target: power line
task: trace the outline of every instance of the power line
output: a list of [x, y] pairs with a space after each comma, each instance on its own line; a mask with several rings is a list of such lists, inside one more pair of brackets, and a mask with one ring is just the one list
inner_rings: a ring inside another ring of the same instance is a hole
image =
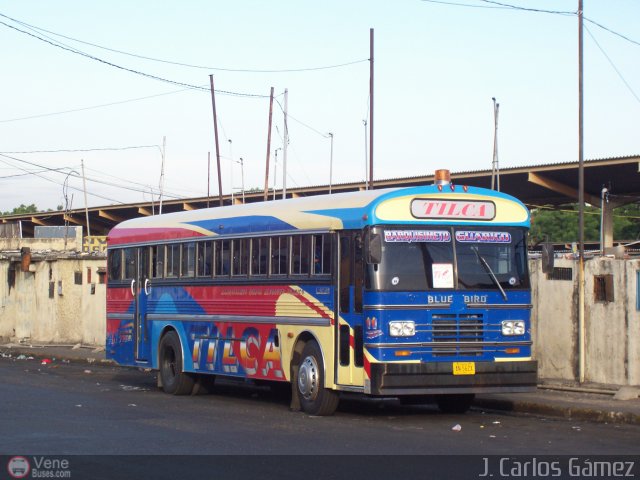
[[[574, 11], [564, 11], [541, 9], [521, 6], [499, 2], [492, 0], [476, 0], [491, 5], [482, 5], [440, 0], [422, 0], [423, 2], [455, 6], [474, 8], [504, 9], [508, 9], [532, 12], [554, 14], [566, 16], [574, 16], [578, 13]], [[609, 28], [602, 24], [593, 20], [583, 16], [583, 20], [597, 26], [602, 29], [629, 42], [640, 46], [640, 42], [634, 40], [629, 37]]]
[[61, 111], [42, 114], [38, 114], [29, 116], [3, 120], [0, 120], [0, 123], [5, 123], [18, 121], [39, 118], [58, 115], [83, 111], [100, 108], [118, 105], [133, 102], [159, 97], [192, 90], [189, 87], [184, 89], [148, 96], [125, 100], [104, 104]]
[[339, 64], [324, 66], [299, 68], [277, 69], [238, 69], [208, 66], [197, 65], [155, 58], [128, 52], [107, 47], [81, 40], [41, 28], [13, 18], [0, 13], [1, 16], [21, 25], [40, 32], [45, 32], [69, 40], [111, 52], [146, 60], [191, 68], [218, 71], [242, 73], [289, 73], [324, 70], [340, 68], [365, 62], [369, 59], [356, 60]]
[[476, 8], [491, 9], [508, 9], [509, 7], [494, 6], [480, 5], [468, 4], [455, 2], [451, 2], [442, 0], [421, 0], [424, 2], [438, 4], [457, 6], [466, 7]]
[[137, 146], [115, 147], [94, 148], [80, 149], [70, 149], [48, 150], [19, 151], [4, 151], [0, 152], [2, 154], [29, 154], [52, 153], [65, 153], [84, 152], [107, 151], [122, 151], [135, 149], [154, 148], [161, 148], [157, 145], [141, 145]]
[[563, 11], [540, 9], [528, 7], [524, 7], [500, 2], [492, 0], [479, 0], [481, 2], [498, 6], [505, 8], [513, 9], [517, 10], [534, 12], [541, 13], [545, 13], [563, 15], [576, 15], [577, 12], [571, 11]]
[[640, 99], [638, 96], [629, 84], [602, 47], [601, 46], [593, 35], [591, 31], [585, 26], [584, 28], [605, 57], [608, 61], [619, 77], [634, 97], [640, 104]]
[[[210, 90], [205, 86], [199, 86], [173, 80], [144, 72], [126, 67], [113, 63], [73, 48], [68, 47], [47, 39], [35, 34], [25, 31], [1, 21], [0, 24], [9, 28], [39, 40], [57, 48], [73, 53], [115, 68], [147, 78], [191, 89], [208, 92]], [[269, 98], [268, 95], [253, 94], [221, 90], [216, 90], [216, 93], [227, 95], [240, 97], [263, 98]]]
[[[136, 192], [139, 193], [149, 193], [145, 190], [137, 188], [123, 186], [121, 183], [116, 183], [100, 180], [93, 178], [87, 177], [86, 180], [91, 182], [108, 186]], [[0, 156], [36, 167], [40, 168], [52, 173], [63, 173], [58, 169], [49, 168], [39, 164], [0, 153]], [[68, 175], [75, 178], [82, 178], [82, 176], [71, 171]], [[51, 180], [31, 171], [32, 174], [50, 181]], [[29, 170], [19, 167], [14, 167], [24, 171], [29, 172]], [[173, 195], [167, 195], [176, 199], [181, 197]], [[1, 161], [10, 165], [7, 161], [0, 160]], [[94, 196], [98, 196], [97, 194], [93, 194]], [[113, 201], [113, 199], [107, 199]]]
[[[329, 138], [329, 135], [325, 133], [321, 132], [313, 127], [294, 117], [287, 112], [287, 117], [290, 118], [301, 125], [321, 136], [324, 138]], [[284, 113], [284, 108], [276, 98], [276, 102], [280, 108], [283, 113]]]
[[640, 42], [636, 41], [605, 26], [588, 18], [583, 16], [583, 19], [588, 22], [591, 23], [608, 32], [632, 43], [640, 46]]
[[[20, 170], [27, 172], [49, 182], [53, 183], [60, 186], [65, 186], [65, 182], [61, 183], [40, 174], [12, 164], [6, 161], [0, 159], [0, 162], [2, 162]], [[125, 203], [96, 193], [86, 192], [90, 195], [105, 200], [112, 202], [123, 204]], [[59, 169], [53, 169], [45, 167], [37, 166], [40, 168], [44, 168], [46, 171], [56, 173], [64, 173]], [[6, 155], [0, 154], [0, 156], [27, 163], [31, 163], [23, 160], [12, 157]], [[73, 187], [69, 187], [81, 192], [83, 190]], [[72, 170], [68, 167], [65, 167], [66, 170]]]

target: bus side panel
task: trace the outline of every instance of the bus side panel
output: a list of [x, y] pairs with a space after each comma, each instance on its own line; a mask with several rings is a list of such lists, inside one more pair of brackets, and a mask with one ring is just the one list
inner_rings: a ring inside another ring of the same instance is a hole
[[106, 328], [107, 332], [106, 343], [106, 358], [116, 361], [120, 365], [130, 366], [135, 364], [134, 319], [135, 304], [132, 297], [129, 287], [113, 287], [109, 286], [107, 289], [107, 321]]
[[[333, 288], [327, 287], [287, 285], [243, 286], [154, 287], [149, 305], [149, 315], [152, 325], [152, 363], [154, 368], [158, 368], [158, 348], [162, 333], [168, 328], [174, 329], [180, 337], [183, 350], [184, 371], [279, 381], [289, 380], [290, 364], [295, 339], [306, 331], [318, 340], [325, 355], [325, 369], [331, 373], [333, 344], [331, 303]], [[333, 384], [333, 374], [326, 382]]]

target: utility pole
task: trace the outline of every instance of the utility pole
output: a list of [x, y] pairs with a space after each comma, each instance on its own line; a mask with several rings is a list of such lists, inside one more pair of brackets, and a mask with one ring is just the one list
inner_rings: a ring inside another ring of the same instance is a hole
[[287, 164], [287, 157], [288, 135], [288, 121], [287, 117], [288, 113], [288, 89], [285, 89], [284, 94], [284, 121], [283, 160], [283, 199], [286, 199], [286, 186]]
[[330, 138], [330, 161], [329, 182], [329, 194], [333, 193], [332, 192], [332, 175], [333, 155], [333, 146], [334, 134], [330, 132], [329, 131], [328, 135]]
[[579, 67], [578, 78], [579, 101], [578, 112], [578, 157], [579, 167], [578, 171], [579, 209], [579, 273], [578, 277], [579, 287], [578, 324], [579, 335], [579, 379], [580, 383], [584, 383], [585, 379], [585, 366], [586, 360], [585, 343], [585, 288], [584, 255], [584, 143], [583, 120], [584, 116], [583, 105], [583, 73], [584, 69], [583, 60], [583, 0], [578, 0], [578, 63]]
[[373, 172], [374, 150], [374, 29], [370, 27], [370, 93], [369, 136], [369, 187], [373, 189]]
[[83, 158], [82, 160], [81, 158], [81, 165], [83, 181], [84, 197], [85, 205], [85, 209], [87, 228], [87, 236], [91, 236], [88, 207], [87, 196], [86, 181]]
[[210, 152], [208, 152], [208, 159], [207, 168], [208, 166], [207, 173], [207, 208], [211, 207], [210, 206]]
[[493, 157], [492, 165], [491, 186], [492, 191], [497, 183], [497, 191], [500, 191], [499, 165], [498, 160], [498, 125], [499, 103], [496, 102], [496, 98], [493, 96], [494, 112], [494, 134]]
[[224, 206], [223, 205], [222, 183], [221, 179], [220, 156], [217, 123], [217, 116], [215, 98], [215, 93], [213, 75], [209, 75], [210, 79], [210, 86], [212, 102], [213, 117], [215, 142], [217, 163], [218, 177], [219, 198], [219, 202], [220, 206]]
[[269, 110], [268, 133], [267, 145], [266, 162], [265, 176], [264, 193], [264, 201], [268, 201], [268, 182], [269, 172], [270, 150], [271, 141], [272, 121], [273, 106], [274, 94], [274, 87], [271, 87], [270, 94], [270, 106]]
[[165, 160], [166, 138], [164, 135], [163, 140], [163, 144], [161, 152], [162, 161], [161, 162], [161, 170], [160, 183], [159, 187], [160, 189], [159, 210], [159, 214], [162, 214], [163, 189], [164, 185], [164, 178]]

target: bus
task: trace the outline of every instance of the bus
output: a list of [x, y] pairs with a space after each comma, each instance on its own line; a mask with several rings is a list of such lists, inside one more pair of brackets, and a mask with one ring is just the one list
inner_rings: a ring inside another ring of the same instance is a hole
[[528, 209], [515, 198], [497, 191], [451, 184], [448, 171], [438, 171], [434, 185], [369, 190], [193, 210], [126, 220], [112, 229], [108, 235], [106, 355], [119, 364], [158, 370], [158, 386], [168, 394], [185, 395], [209, 386], [218, 375], [257, 382], [280, 382], [292, 392], [292, 407], [312, 415], [331, 415], [337, 409], [341, 391], [376, 397], [397, 397], [408, 404], [435, 400], [441, 411], [463, 413], [472, 405], [475, 393], [533, 391], [537, 382], [537, 363], [533, 358], [530, 325], [531, 295], [526, 246], [530, 219]]

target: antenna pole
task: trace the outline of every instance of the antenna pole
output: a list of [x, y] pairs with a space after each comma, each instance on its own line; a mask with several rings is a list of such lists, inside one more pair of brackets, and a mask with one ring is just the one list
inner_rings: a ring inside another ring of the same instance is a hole
[[219, 202], [220, 206], [223, 206], [222, 182], [221, 177], [220, 160], [219, 141], [218, 137], [217, 120], [217, 115], [215, 99], [215, 93], [213, 75], [209, 75], [210, 79], [210, 86], [212, 102], [213, 119], [214, 129], [214, 134], [216, 151], [218, 178], [219, 198]]
[[284, 129], [283, 162], [283, 199], [286, 199], [286, 180], [287, 158], [288, 134], [288, 121], [287, 117], [288, 113], [288, 89], [285, 89], [284, 96]]
[[333, 146], [334, 134], [330, 132], [329, 131], [328, 135], [330, 138], [330, 159], [329, 180], [329, 194], [333, 193], [332, 192], [332, 176], [333, 154]]
[[579, 215], [579, 286], [578, 325], [579, 371], [579, 382], [584, 384], [585, 378], [586, 355], [585, 352], [586, 344], [585, 321], [585, 304], [584, 239], [584, 145], [583, 118], [584, 118], [583, 103], [583, 4], [583, 0], [578, 0], [578, 62], [579, 66], [578, 83], [579, 94], [578, 119], [578, 155], [579, 167], [578, 171]]
[[369, 185], [373, 190], [373, 172], [374, 150], [374, 29], [370, 27], [370, 103], [369, 126]]
[[81, 165], [83, 181], [84, 197], [85, 205], [85, 209], [87, 228], [87, 236], [91, 236], [88, 207], [87, 196], [86, 181], [83, 158], [81, 161]]
[[270, 106], [269, 110], [268, 133], [267, 145], [266, 160], [265, 178], [264, 191], [264, 201], [268, 201], [268, 184], [269, 174], [270, 152], [271, 141], [272, 121], [273, 106], [274, 94], [274, 87], [271, 87], [270, 94]]
[[161, 162], [161, 168], [160, 185], [159, 214], [162, 214], [163, 189], [164, 185], [164, 178], [165, 160], [166, 138], [164, 135], [163, 140], [163, 144], [161, 152], [162, 161]]
[[368, 157], [367, 152], [368, 154], [367, 129], [367, 119], [363, 120], [364, 130], [364, 140], [365, 162], [365, 190], [369, 189], [368, 165]]
[[494, 134], [493, 157], [492, 167], [491, 184], [492, 191], [497, 184], [497, 191], [500, 191], [499, 165], [498, 156], [498, 125], [499, 105], [496, 101], [495, 97], [493, 97], [494, 111]]

